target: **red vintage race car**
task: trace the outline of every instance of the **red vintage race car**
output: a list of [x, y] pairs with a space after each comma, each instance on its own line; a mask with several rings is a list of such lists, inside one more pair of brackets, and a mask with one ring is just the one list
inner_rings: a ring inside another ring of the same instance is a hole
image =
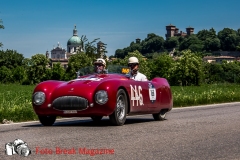
[[111, 122], [115, 125], [121, 126], [125, 123], [127, 115], [148, 114], [152, 114], [155, 120], [164, 120], [167, 112], [171, 111], [173, 104], [173, 100], [171, 90], [168, 81], [164, 78], [155, 78], [149, 81], [136, 81], [129, 78], [126, 73], [130, 69], [121, 67], [117, 67], [117, 70], [124, 74], [116, 73], [116, 66], [115, 68], [115, 73], [99, 74], [94, 73], [85, 75], [86, 69], [85, 67], [83, 71], [79, 70], [80, 75], [76, 79], [69, 81], [62, 81], [50, 80], [42, 82], [35, 87], [32, 97], [32, 103], [35, 113], [37, 114], [42, 125], [47, 126], [53, 125], [56, 119], [56, 116], [67, 117], [90, 117], [96, 122], [101, 120], [103, 116], [109, 116]]

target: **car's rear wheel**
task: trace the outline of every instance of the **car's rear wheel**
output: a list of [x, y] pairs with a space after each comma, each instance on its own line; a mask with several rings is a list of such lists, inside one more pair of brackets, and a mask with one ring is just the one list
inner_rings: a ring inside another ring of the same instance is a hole
[[117, 93], [116, 100], [116, 106], [114, 112], [109, 116], [111, 123], [115, 125], [120, 126], [124, 124], [126, 120], [126, 115], [128, 107], [127, 98], [125, 91], [123, 89], [119, 89]]
[[100, 122], [103, 117], [104, 116], [92, 116], [91, 119], [95, 122]]
[[167, 111], [165, 110], [161, 110], [160, 112], [156, 114], [152, 114], [155, 121], [156, 120], [157, 121], [161, 121], [165, 120]]
[[52, 126], [54, 123], [56, 119], [56, 116], [38, 116], [40, 123], [45, 126]]

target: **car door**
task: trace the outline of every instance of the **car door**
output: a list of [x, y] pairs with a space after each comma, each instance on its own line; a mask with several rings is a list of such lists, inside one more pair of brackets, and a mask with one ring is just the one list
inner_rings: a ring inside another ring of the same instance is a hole
[[149, 98], [149, 82], [147, 81], [141, 81], [129, 80], [129, 86], [128, 90], [129, 94], [129, 99], [131, 108], [131, 112], [134, 113], [148, 112], [148, 108], [151, 102]]

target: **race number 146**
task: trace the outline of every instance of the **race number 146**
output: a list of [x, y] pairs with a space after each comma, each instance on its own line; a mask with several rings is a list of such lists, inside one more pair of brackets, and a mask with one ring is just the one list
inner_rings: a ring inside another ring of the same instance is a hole
[[133, 105], [134, 107], [134, 103], [136, 100], [136, 105], [137, 107], [139, 102], [139, 105], [144, 105], [143, 102], [143, 97], [141, 93], [142, 89], [142, 87], [140, 86], [136, 87], [136, 84], [134, 87], [131, 85], [130, 84], [131, 92], [131, 100], [133, 101]]

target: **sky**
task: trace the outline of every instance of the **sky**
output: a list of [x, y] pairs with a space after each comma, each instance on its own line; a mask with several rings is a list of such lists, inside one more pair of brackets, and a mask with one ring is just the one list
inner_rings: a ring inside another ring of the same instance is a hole
[[0, 0], [0, 18], [3, 22], [5, 29], [0, 29], [0, 40], [3, 44], [2, 50], [15, 50], [26, 58], [30, 58], [36, 54], [44, 54], [57, 46], [58, 41], [63, 48], [67, 48], [67, 42], [73, 35], [73, 31], [75, 24], [78, 31], [78, 36], [86, 35], [90, 43], [96, 38], [106, 44], [107, 56], [114, 55], [117, 49], [122, 49], [129, 46], [136, 38], [145, 39], [149, 33], [154, 33], [165, 38], [166, 30], [166, 25], [172, 24], [179, 28], [180, 31], [186, 32], [186, 28], [190, 26], [194, 28], [194, 33], [204, 29], [214, 28], [217, 32], [225, 28], [230, 28], [237, 30], [240, 26], [240, 13], [239, 8], [240, 4], [240, 0], [172, 0], [84, 0]]

